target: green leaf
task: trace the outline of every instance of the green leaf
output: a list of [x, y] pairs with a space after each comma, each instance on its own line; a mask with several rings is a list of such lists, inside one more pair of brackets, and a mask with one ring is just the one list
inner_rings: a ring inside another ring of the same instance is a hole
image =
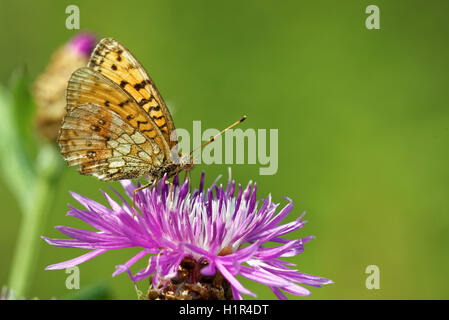
[[82, 289], [78, 290], [72, 294], [63, 297], [63, 300], [109, 300], [112, 298], [110, 292], [108, 284], [104, 282], [100, 282]]
[[28, 154], [29, 158], [33, 158], [36, 151], [36, 141], [34, 133], [34, 125], [33, 121], [35, 113], [35, 106], [30, 91], [30, 82], [24, 67], [22, 67], [15, 70], [12, 75], [10, 82], [10, 87], [12, 98], [12, 111], [13, 123], [17, 129], [18, 138], [23, 145], [26, 153]]
[[[35, 180], [34, 169], [30, 159], [24, 148], [23, 142], [20, 138], [19, 131], [16, 125], [13, 114], [14, 98], [10, 91], [0, 85], [0, 168], [0, 172], [17, 199], [21, 199]], [[26, 204], [22, 202], [18, 203], [22, 206], [22, 212], [26, 212]]]

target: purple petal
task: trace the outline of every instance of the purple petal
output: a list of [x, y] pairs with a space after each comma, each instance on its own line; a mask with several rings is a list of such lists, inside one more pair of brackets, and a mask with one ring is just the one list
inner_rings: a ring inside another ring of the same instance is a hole
[[129, 260], [123, 265], [120, 265], [116, 266], [116, 270], [113, 274], [112, 276], [114, 277], [120, 274], [125, 271], [129, 271], [129, 267], [133, 265], [136, 262], [149, 253], [149, 250], [145, 249], [141, 251]]
[[109, 250], [103, 249], [97, 249], [76, 258], [59, 263], [47, 266], [44, 270], [54, 270], [63, 269], [75, 266], [87, 261], [99, 255], [104, 253]]
[[218, 269], [221, 273], [236, 290], [242, 293], [256, 297], [256, 295], [252, 292], [245, 288], [229, 271], [223, 266], [219, 263], [216, 264], [216, 265]]
[[279, 288], [275, 287], [270, 287], [270, 288], [274, 293], [278, 299], [283, 300], [287, 300], [287, 297], [283, 294]]

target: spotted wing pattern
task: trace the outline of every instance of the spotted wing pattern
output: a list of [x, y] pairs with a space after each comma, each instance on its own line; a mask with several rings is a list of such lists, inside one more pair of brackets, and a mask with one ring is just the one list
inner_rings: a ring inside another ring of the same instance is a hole
[[170, 154], [169, 148], [158, 127], [127, 93], [114, 83], [102, 75], [88, 68], [82, 68], [74, 72], [69, 82], [67, 90], [67, 113], [63, 120], [58, 140], [62, 154], [70, 166], [80, 165], [79, 171], [83, 174], [92, 175], [102, 180], [117, 180], [135, 178], [148, 174], [151, 170], [159, 168]]
[[177, 141], [176, 136], [174, 131], [175, 127], [171, 116], [160, 94], [155, 85], [145, 70], [135, 57], [121, 44], [117, 40], [109, 38], [105, 38], [98, 43], [92, 54], [88, 67], [102, 74], [119, 86], [131, 96], [135, 101], [149, 116], [157, 126], [170, 148], [176, 147]]

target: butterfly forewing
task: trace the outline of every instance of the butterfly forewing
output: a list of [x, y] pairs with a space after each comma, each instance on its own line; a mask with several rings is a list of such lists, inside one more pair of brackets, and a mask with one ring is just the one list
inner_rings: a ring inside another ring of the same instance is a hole
[[122, 45], [114, 39], [106, 38], [99, 42], [93, 52], [90, 60], [88, 66], [94, 70], [102, 74], [108, 78], [129, 94], [134, 100], [138, 106], [142, 108], [149, 116], [159, 129], [170, 148], [176, 147], [177, 142], [174, 130], [174, 124], [171, 116], [162, 98], [153, 82], [145, 70], [133, 55]]

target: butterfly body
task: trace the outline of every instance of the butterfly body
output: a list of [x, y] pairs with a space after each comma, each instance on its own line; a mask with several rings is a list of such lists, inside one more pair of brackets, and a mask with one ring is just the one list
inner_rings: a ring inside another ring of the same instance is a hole
[[149, 182], [160, 181], [166, 174], [168, 178], [175, 176], [181, 172], [191, 170], [194, 166], [192, 158], [187, 154], [181, 154], [178, 159], [178, 162], [167, 162], [163, 163], [160, 167], [151, 169], [143, 175]]
[[144, 177], [151, 183], [159, 181], [166, 175], [170, 178], [182, 171], [191, 169], [194, 165], [190, 155], [179, 154], [177, 150], [177, 140], [174, 124], [170, 113], [153, 82], [141, 65], [128, 50], [114, 39], [107, 38], [100, 41], [92, 54], [88, 67], [78, 69], [72, 75], [69, 81], [66, 95], [67, 101], [66, 114], [63, 120], [58, 139], [61, 152], [69, 166], [79, 165], [79, 173], [86, 175], [91, 175], [105, 181]]

